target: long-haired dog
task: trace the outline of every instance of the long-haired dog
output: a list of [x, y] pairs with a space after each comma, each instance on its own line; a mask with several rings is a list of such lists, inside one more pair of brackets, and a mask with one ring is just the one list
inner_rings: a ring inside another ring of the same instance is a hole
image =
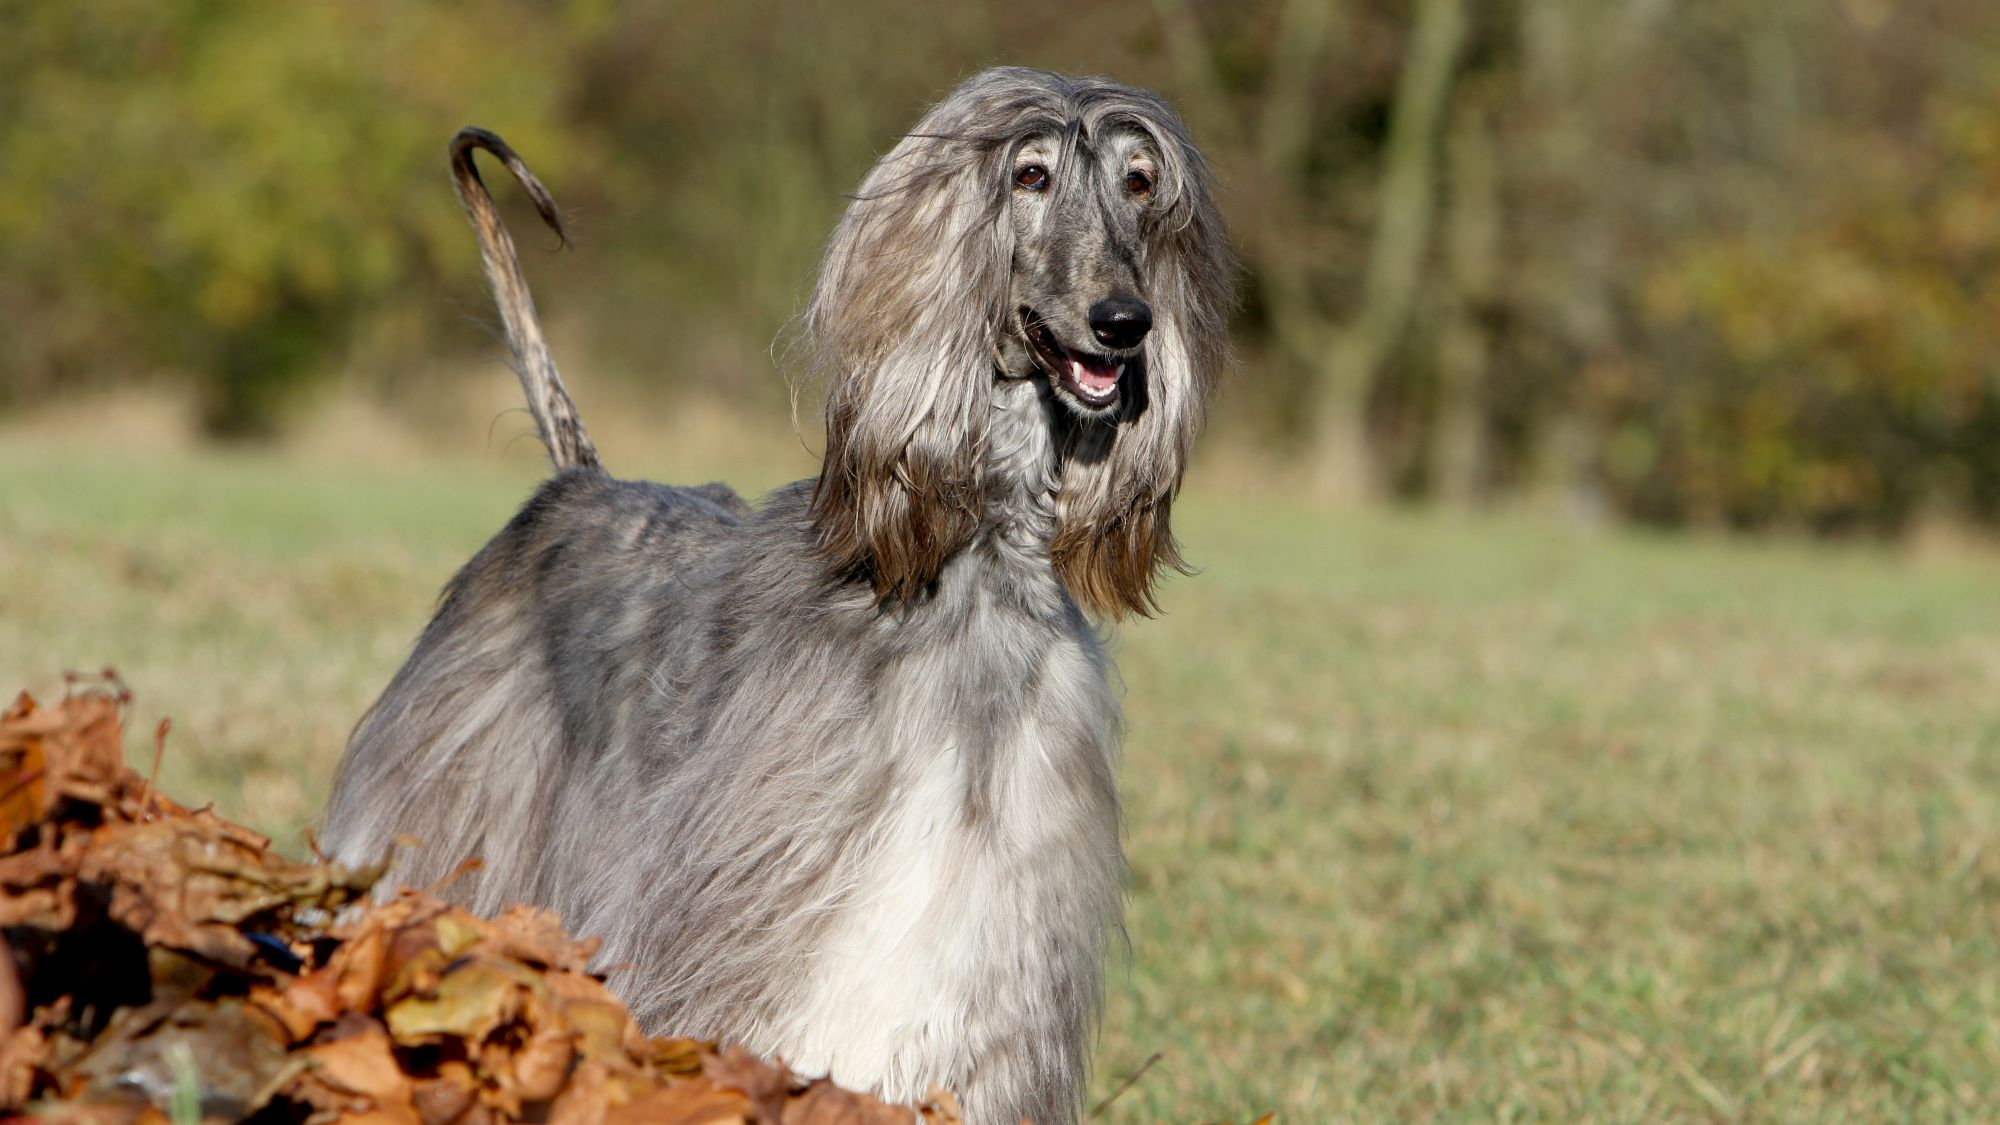
[[647, 1030], [725, 1039], [899, 1101], [947, 1087], [979, 1125], [1073, 1121], [1082, 1092], [1107, 940], [1119, 925], [1123, 870], [1114, 766], [1121, 722], [1111, 668], [1090, 617], [1149, 611], [1157, 573], [1179, 565], [1168, 512], [1224, 354], [1233, 270], [1202, 158], [1170, 109], [1152, 94], [1102, 80], [996, 68], [963, 83], [872, 169], [831, 238], [803, 326], [828, 385], [824, 469], [753, 508], [722, 487], [675, 488], [605, 475], [549, 359], [511, 246], [471, 160], [475, 147], [496, 152], [554, 222], [547, 194], [497, 137], [470, 129], [453, 144], [459, 191], [475, 223], [526, 392], [558, 472], [452, 580], [413, 654], [351, 737], [326, 819], [325, 840], [342, 860], [376, 859], [406, 832], [423, 842], [397, 859], [401, 881], [433, 882], [476, 855], [484, 864], [450, 889], [480, 911], [519, 901], [546, 905], [603, 942], [599, 962]]

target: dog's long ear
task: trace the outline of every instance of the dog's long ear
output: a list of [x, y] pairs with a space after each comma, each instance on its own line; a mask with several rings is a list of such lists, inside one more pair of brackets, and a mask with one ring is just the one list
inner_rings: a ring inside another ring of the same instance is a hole
[[983, 440], [995, 360], [994, 343], [1005, 322], [1011, 247], [1001, 149], [958, 128], [964, 109], [948, 101], [938, 107], [873, 168], [831, 238], [804, 323], [817, 365], [828, 379], [826, 454], [811, 506], [824, 554], [839, 569], [864, 571], [883, 600], [907, 600], [929, 586], [946, 560], [969, 543], [978, 530]]
[[1057, 501], [1058, 527], [1051, 553], [1071, 595], [1098, 612], [1115, 617], [1131, 612], [1148, 616], [1157, 609], [1153, 589], [1161, 569], [1188, 570], [1170, 530], [1169, 516], [1191, 446], [1201, 427], [1209, 394], [1229, 362], [1227, 320], [1234, 303], [1237, 268], [1213, 199], [1211, 172], [1181, 125], [1164, 102], [1134, 90], [1099, 111], [1151, 134], [1162, 159], [1154, 204], [1142, 222], [1142, 261], [1154, 323], [1145, 345], [1145, 374], [1120, 405], [1117, 424], [1081, 425], [1070, 440]]

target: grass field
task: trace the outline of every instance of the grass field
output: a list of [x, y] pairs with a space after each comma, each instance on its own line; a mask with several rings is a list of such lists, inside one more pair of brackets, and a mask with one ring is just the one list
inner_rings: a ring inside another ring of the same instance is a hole
[[[1243, 1120], [1274, 1108], [1284, 1122], [1466, 1120], [1944, 1121], [2000, 1118], [2000, 558], [1973, 548], [1933, 556], [1584, 531], [1524, 517], [1478, 519], [1316, 508], [1246, 488], [1196, 487], [1182, 506], [1184, 541], [1206, 573], [1168, 588], [1165, 618], [1124, 627], [1118, 642], [1131, 722], [1124, 774], [1133, 873], [1129, 966], [1114, 971], [1097, 1065], [1100, 1096], [1157, 1051], [1164, 1057], [1103, 1116], [1117, 1122]], [[404, 655], [447, 574], [504, 520], [535, 479], [527, 458], [427, 464], [77, 447], [13, 430], [0, 440], [0, 687], [58, 693], [60, 670], [115, 664], [138, 696], [134, 731], [174, 717], [163, 784], [181, 800], [210, 801], [297, 851], [349, 727]]]

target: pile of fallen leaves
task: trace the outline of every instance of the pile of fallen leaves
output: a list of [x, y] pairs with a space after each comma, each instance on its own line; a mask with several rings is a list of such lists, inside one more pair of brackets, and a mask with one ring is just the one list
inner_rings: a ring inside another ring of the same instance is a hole
[[24, 694], [0, 719], [0, 1065], [0, 1115], [28, 1111], [47, 1121], [187, 1123], [201, 1121], [426, 1123], [549, 1122], [804, 1125], [949, 1125], [959, 1117], [947, 1094], [913, 1110], [791, 1075], [784, 1067], [694, 1041], [648, 1038], [587, 967], [595, 943], [570, 939], [552, 914], [520, 907], [489, 921], [416, 893], [361, 907], [380, 870], [290, 861], [270, 851], [268, 840], [206, 811], [176, 805], [124, 764], [121, 716], [126, 697], [113, 680], [42, 708]]

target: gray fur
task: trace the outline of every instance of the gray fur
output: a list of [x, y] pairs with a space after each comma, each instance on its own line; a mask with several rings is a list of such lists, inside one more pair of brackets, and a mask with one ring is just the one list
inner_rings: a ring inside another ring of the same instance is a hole
[[[1107, 938], [1118, 926], [1123, 868], [1113, 767], [1120, 726], [1112, 668], [1085, 611], [1145, 610], [1156, 568], [1176, 563], [1165, 514], [1224, 349], [1221, 326], [1233, 274], [1200, 160], [1170, 111], [1153, 96], [1103, 81], [1003, 68], [964, 83], [873, 169], [833, 237], [806, 322], [829, 384], [828, 453], [820, 479], [783, 487], [754, 510], [727, 490], [615, 481], [591, 466], [560, 471], [452, 581], [414, 653], [353, 734], [326, 818], [326, 842], [339, 859], [379, 858], [399, 832], [423, 838], [396, 866], [401, 881], [424, 885], [476, 855], [485, 867], [448, 888], [481, 912], [520, 900], [557, 908], [575, 932], [602, 936], [600, 963], [647, 1030], [727, 1039], [902, 1101], [951, 1088], [975, 1125], [1073, 1122], [1082, 1096]], [[1095, 409], [1059, 388], [1022, 336], [1024, 307], [1071, 347], [1088, 340], [1087, 308], [1113, 289], [1151, 303], [1154, 329], [1129, 355], [1115, 409]], [[1047, 161], [1053, 183], [1037, 192], [1013, 184], [1024, 159]], [[1157, 177], [1145, 194], [1118, 186], [1141, 164]]]

